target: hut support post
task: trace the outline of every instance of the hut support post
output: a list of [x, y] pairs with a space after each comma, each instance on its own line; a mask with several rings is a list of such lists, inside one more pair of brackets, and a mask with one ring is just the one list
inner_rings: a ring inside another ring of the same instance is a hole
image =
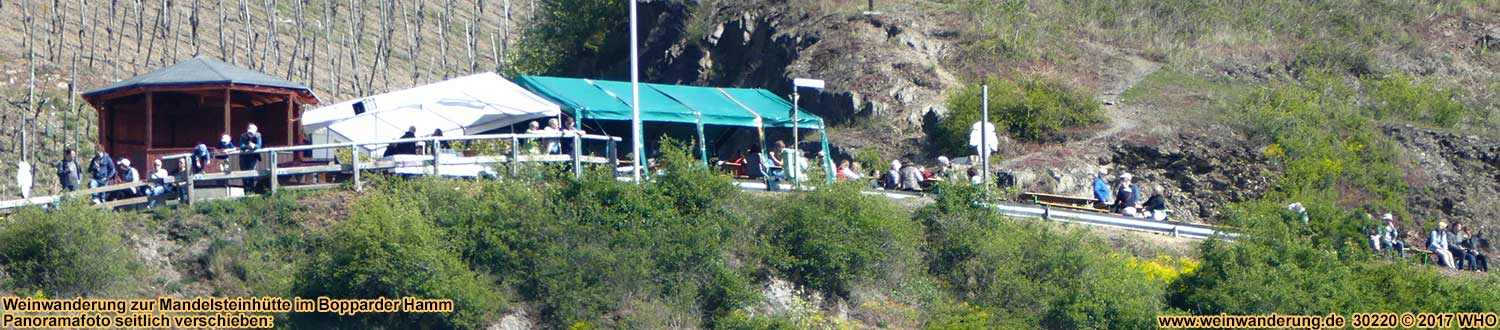
[[223, 121], [223, 134], [229, 134], [231, 131], [231, 96], [232, 91], [227, 88], [224, 92]]
[[279, 188], [278, 171], [279, 166], [278, 163], [278, 152], [269, 152], [269, 167], [268, 176], [270, 188], [270, 192], [273, 196]]
[[356, 191], [361, 191], [362, 189], [360, 162], [360, 156], [359, 152], [360, 146], [356, 145], [350, 145], [351, 167], [351, 173], [354, 186]]
[[439, 167], [440, 167], [439, 156], [439, 142], [437, 138], [432, 138], [428, 147], [429, 152], [432, 156], [433, 176], [436, 177], [441, 177]]
[[[145, 114], [146, 135], [144, 140], [144, 144], [143, 154], [145, 158], [150, 158], [150, 152], [154, 145], [153, 137], [154, 139], [154, 92], [149, 91], [145, 94], [146, 102], [146, 116]], [[150, 159], [144, 159], [144, 158], [139, 160], [144, 164], [150, 164]], [[128, 155], [123, 155], [123, 157], [128, 157]]]

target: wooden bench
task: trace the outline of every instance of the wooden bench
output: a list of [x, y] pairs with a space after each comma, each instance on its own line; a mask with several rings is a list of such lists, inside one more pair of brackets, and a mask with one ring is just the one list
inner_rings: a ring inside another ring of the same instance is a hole
[[1076, 210], [1095, 212], [1107, 212], [1107, 211], [1094, 208], [1089, 205], [1076, 205], [1043, 201], [1036, 201], [1035, 204], [1047, 206], [1064, 208]]
[[1438, 261], [1439, 257], [1433, 251], [1422, 248], [1417, 247], [1407, 246], [1404, 251], [1420, 256], [1420, 262], [1423, 264], [1427, 264], [1438, 265]]

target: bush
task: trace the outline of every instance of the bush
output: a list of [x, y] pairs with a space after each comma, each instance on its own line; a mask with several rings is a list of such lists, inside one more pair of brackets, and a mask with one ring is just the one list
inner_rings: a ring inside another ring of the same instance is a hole
[[1364, 108], [1366, 113], [1378, 120], [1394, 117], [1440, 127], [1451, 127], [1461, 122], [1469, 111], [1466, 105], [1457, 100], [1458, 96], [1454, 91], [1440, 88], [1429, 82], [1415, 82], [1406, 73], [1397, 72], [1378, 79], [1374, 78], [1363, 79], [1369, 101]]
[[[917, 213], [928, 229], [928, 272], [951, 287], [954, 294], [985, 312], [940, 312], [935, 325], [954, 326], [983, 320], [989, 328], [1140, 328], [1152, 326], [1155, 315], [1164, 310], [1163, 284], [1128, 266], [1125, 258], [1113, 254], [1103, 242], [1079, 232], [1061, 233], [1053, 231], [1050, 224], [1013, 221], [1001, 217], [991, 209], [970, 207], [961, 202], [957, 203], [940, 201]], [[941, 196], [961, 201], [969, 198]], [[959, 192], [956, 188], [942, 193]]]
[[1348, 259], [1341, 253], [1319, 248], [1310, 242], [1299, 240], [1253, 240], [1234, 243], [1212, 240], [1199, 247], [1203, 262], [1198, 271], [1185, 275], [1171, 286], [1169, 297], [1172, 305], [1197, 315], [1278, 313], [1307, 315], [1359, 311], [1414, 311], [1437, 310], [1456, 312], [1491, 311], [1500, 306], [1500, 296], [1495, 289], [1500, 283], [1492, 276], [1480, 279], [1448, 277], [1420, 266], [1404, 263], [1375, 263], [1360, 259]]
[[851, 283], [862, 278], [883, 276], [889, 273], [899, 273], [904, 265], [915, 261], [915, 253], [920, 247], [920, 227], [905, 216], [905, 212], [883, 197], [861, 194], [857, 184], [826, 185], [813, 192], [793, 194], [772, 207], [774, 211], [760, 233], [767, 245], [765, 253], [769, 265], [789, 275], [797, 282], [826, 294], [847, 297]]
[[612, 32], [623, 31], [627, 22], [626, 3], [619, 0], [557, 0], [538, 3], [536, 22], [527, 28], [518, 46], [515, 64], [510, 68], [513, 72], [527, 74], [564, 75], [571, 73], [570, 69], [590, 62], [607, 53], [606, 49]]
[[124, 247], [118, 213], [103, 211], [77, 202], [65, 204], [59, 209], [49, 210], [33, 207], [23, 208], [7, 221], [0, 222], [0, 265], [7, 276], [0, 280], [0, 284], [14, 291], [40, 290], [54, 297], [108, 297], [126, 293], [140, 266], [136, 256]]
[[349, 221], [335, 228], [328, 246], [318, 253], [312, 267], [307, 267], [299, 287], [300, 296], [368, 299], [378, 297], [394, 298], [453, 299], [455, 306], [452, 313], [422, 313], [366, 314], [351, 316], [337, 316], [325, 314], [295, 314], [301, 320], [317, 327], [352, 321], [361, 327], [391, 326], [413, 328], [424, 325], [440, 325], [447, 328], [478, 328], [507, 300], [487, 285], [485, 279], [470, 269], [430, 222], [413, 209], [404, 207], [406, 200], [382, 193], [375, 193], [359, 198]]
[[1348, 208], [1370, 207], [1400, 213], [1404, 211], [1406, 186], [1403, 173], [1394, 163], [1396, 153], [1393, 144], [1379, 133], [1374, 121], [1357, 110], [1355, 89], [1343, 79], [1320, 72], [1311, 72], [1302, 81], [1265, 88], [1252, 93], [1235, 109], [1234, 118], [1246, 125], [1247, 133], [1272, 141], [1266, 153], [1283, 168], [1276, 190], [1268, 193], [1266, 199], [1283, 203], [1294, 200], [1309, 204], [1313, 201], [1332, 203]]
[[937, 130], [935, 141], [948, 153], [966, 154], [969, 150], [968, 137], [973, 125], [981, 119], [982, 85], [989, 84], [990, 118], [996, 126], [1024, 139], [1035, 139], [1057, 132], [1062, 129], [1104, 122], [1102, 108], [1089, 92], [1069, 87], [1055, 80], [1029, 76], [1015, 79], [987, 79], [981, 82], [962, 86], [950, 92], [945, 104], [948, 111]]

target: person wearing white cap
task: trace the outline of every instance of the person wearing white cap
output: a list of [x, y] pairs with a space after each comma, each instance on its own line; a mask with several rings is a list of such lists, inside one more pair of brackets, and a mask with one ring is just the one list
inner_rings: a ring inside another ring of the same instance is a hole
[[154, 207], [158, 196], [162, 195], [169, 191], [165, 180], [170, 177], [169, 173], [164, 168], [160, 159], [153, 160], [153, 170], [148, 177], [148, 186], [143, 187], [143, 194], [148, 197], [148, 201], [147, 208]]
[[1397, 252], [1400, 257], [1405, 258], [1404, 250], [1407, 245], [1399, 239], [1397, 230], [1394, 224], [1394, 216], [1390, 213], [1385, 213], [1382, 217], [1384, 224], [1380, 226], [1377, 233], [1381, 246], [1386, 249], [1391, 249]]
[[[122, 158], [117, 165], [117, 171], [120, 176], [121, 183], [133, 183], [139, 181], [139, 174], [137, 170], [131, 166], [131, 161], [127, 158]], [[129, 190], [128, 194], [133, 196], [141, 191], [135, 187]]]
[[1095, 207], [1100, 209], [1107, 208], [1111, 200], [1111, 192], [1106, 179], [1108, 172], [1108, 168], [1101, 168], [1093, 181], [1093, 192], [1095, 200]]
[[887, 190], [900, 190], [901, 176], [900, 171], [902, 164], [899, 160], [892, 160], [890, 164], [890, 169], [880, 178], [881, 188]]
[[225, 173], [229, 171], [229, 152], [237, 148], [232, 141], [230, 134], [226, 133], [221, 136], [220, 142], [216, 145], [217, 151], [214, 157], [218, 163], [218, 168], [220, 173]]
[[1439, 259], [1444, 267], [1455, 269], [1458, 268], [1454, 261], [1454, 256], [1449, 250], [1449, 242], [1447, 238], [1447, 230], [1448, 224], [1444, 221], [1440, 221], [1436, 229], [1432, 230], [1429, 234], [1428, 248], [1439, 257]]
[[[240, 136], [239, 149], [242, 154], [239, 158], [240, 166], [239, 170], [255, 170], [261, 158], [260, 154], [254, 152], [263, 146], [263, 139], [261, 134], [259, 133], [256, 125], [252, 123], [247, 125], [247, 131]], [[254, 178], [247, 178], [243, 180], [246, 189], [253, 189], [256, 185], [258, 180]]]
[[1133, 216], [1137, 207], [1139, 200], [1139, 187], [1132, 182], [1133, 175], [1127, 172], [1120, 175], [1120, 187], [1115, 198], [1115, 212]]
[[934, 169], [929, 173], [933, 174], [927, 179], [940, 181], [949, 180], [951, 175], [953, 174], [951, 163], [949, 158], [945, 156], [940, 156], [936, 158], [937, 164]]

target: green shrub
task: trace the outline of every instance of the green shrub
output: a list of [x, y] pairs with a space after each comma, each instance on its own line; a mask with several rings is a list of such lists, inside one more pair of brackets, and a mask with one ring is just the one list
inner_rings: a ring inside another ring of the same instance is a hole
[[787, 330], [798, 329], [793, 321], [784, 317], [763, 317], [751, 316], [741, 312], [735, 312], [717, 320], [714, 329], [721, 330]]
[[1366, 113], [1378, 120], [1394, 117], [1440, 127], [1451, 127], [1461, 122], [1469, 111], [1466, 105], [1459, 101], [1457, 93], [1451, 90], [1440, 88], [1429, 82], [1417, 82], [1403, 72], [1396, 72], [1381, 78], [1366, 78], [1362, 80], [1366, 88], [1369, 100], [1364, 108]]
[[990, 119], [997, 127], [1024, 139], [1034, 139], [1055, 133], [1062, 129], [1099, 123], [1104, 121], [1102, 108], [1089, 92], [1069, 87], [1058, 81], [1039, 77], [1028, 76], [1014, 79], [991, 78], [978, 83], [968, 84], [950, 92], [946, 100], [947, 113], [939, 125], [934, 141], [940, 144], [945, 152], [963, 154], [968, 152], [968, 137], [973, 125], [981, 119], [982, 84], [989, 84]]
[[1282, 166], [1275, 190], [1265, 197], [1278, 202], [1301, 201], [1307, 204], [1314, 200], [1351, 208], [1365, 206], [1399, 213], [1404, 211], [1406, 186], [1403, 173], [1395, 164], [1395, 148], [1389, 140], [1379, 133], [1374, 121], [1357, 109], [1355, 89], [1343, 79], [1320, 72], [1310, 72], [1301, 81], [1269, 87], [1253, 92], [1234, 110], [1233, 117], [1245, 125], [1249, 134], [1272, 141], [1265, 153]]
[[[985, 312], [939, 312], [939, 320], [954, 325], [975, 322], [982, 316], [987, 327], [1008, 328], [1138, 328], [1151, 326], [1156, 314], [1164, 310], [1163, 285], [1127, 265], [1126, 258], [1114, 255], [1103, 242], [1079, 231], [1064, 233], [1053, 231], [1050, 224], [1006, 219], [987, 208], [974, 208], [963, 202], [940, 202], [917, 213], [927, 228], [928, 271], [951, 288], [954, 294]], [[939, 196], [957, 201], [969, 200], [964, 196]], [[941, 194], [958, 193], [962, 191], [954, 188]]]
[[872, 171], [879, 173], [883, 173], [890, 170], [889, 161], [882, 158], [878, 151], [873, 148], [865, 147], [856, 151], [853, 156], [853, 160], [861, 164], [862, 170], [867, 173], [859, 173], [865, 175]]
[[1185, 275], [1171, 286], [1169, 298], [1173, 306], [1197, 315], [1278, 313], [1310, 315], [1356, 311], [1409, 311], [1440, 310], [1456, 312], [1474, 312], [1494, 310], [1500, 297], [1495, 288], [1500, 285], [1493, 276], [1482, 278], [1451, 278], [1421, 266], [1405, 263], [1378, 263], [1360, 259], [1346, 259], [1341, 253], [1320, 248], [1308, 241], [1293, 239], [1289, 240], [1253, 240], [1237, 242], [1210, 241], [1198, 248], [1204, 262], [1198, 271]]
[[828, 295], [847, 296], [850, 283], [864, 278], [882, 276], [890, 272], [899, 272], [902, 264], [913, 261], [915, 251], [920, 248], [920, 227], [905, 216], [905, 212], [883, 197], [861, 194], [857, 184], [827, 185], [813, 192], [794, 194], [772, 206], [774, 210], [760, 233], [767, 244], [766, 257], [769, 264], [792, 277], [797, 282]]
[[7, 276], [0, 283], [14, 291], [40, 290], [53, 297], [108, 297], [127, 293], [140, 266], [136, 256], [126, 249], [121, 234], [119, 214], [100, 210], [81, 203], [68, 203], [57, 209], [49, 210], [33, 207], [24, 208], [7, 220], [0, 223], [0, 265]]
[[682, 213], [695, 216], [707, 213], [716, 209], [714, 204], [729, 197], [737, 191], [730, 176], [713, 170], [707, 167], [699, 160], [692, 156], [693, 146], [665, 137], [661, 142], [659, 164], [661, 170], [645, 188], [650, 192], [672, 198], [677, 209]]
[[488, 286], [485, 278], [469, 269], [452, 247], [443, 238], [439, 229], [413, 209], [405, 207], [404, 199], [380, 193], [361, 196], [348, 222], [338, 225], [326, 247], [320, 250], [299, 284], [299, 296], [307, 297], [357, 298], [361, 299], [413, 297], [427, 299], [453, 299], [455, 307], [452, 313], [419, 313], [367, 314], [343, 317], [323, 314], [295, 314], [301, 321], [324, 326], [351, 321], [363, 327], [387, 326], [410, 327], [438, 325], [449, 328], [479, 328], [507, 299]]
[[1375, 62], [1367, 46], [1359, 44], [1334, 40], [1319, 40], [1313, 42], [1297, 51], [1295, 59], [1291, 65], [1294, 72], [1305, 73], [1326, 70], [1358, 76], [1366, 76], [1376, 72]]

